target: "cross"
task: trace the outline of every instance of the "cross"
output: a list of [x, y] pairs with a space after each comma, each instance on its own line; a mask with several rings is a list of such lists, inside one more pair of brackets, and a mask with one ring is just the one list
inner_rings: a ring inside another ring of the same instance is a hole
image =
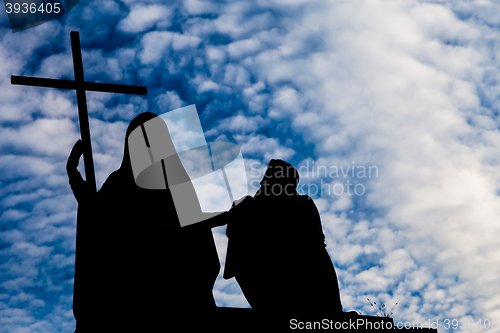
[[54, 88], [61, 89], [71, 89], [76, 90], [81, 137], [84, 148], [83, 156], [85, 169], [86, 181], [90, 189], [95, 193], [96, 191], [96, 185], [91, 143], [86, 97], [86, 91], [93, 91], [119, 93], [142, 95], [147, 95], [147, 87], [138, 86], [88, 82], [84, 81], [84, 76], [79, 35], [78, 31], [72, 31], [70, 34], [72, 50], [75, 80], [66, 80], [19, 76], [11, 75], [11, 84]]

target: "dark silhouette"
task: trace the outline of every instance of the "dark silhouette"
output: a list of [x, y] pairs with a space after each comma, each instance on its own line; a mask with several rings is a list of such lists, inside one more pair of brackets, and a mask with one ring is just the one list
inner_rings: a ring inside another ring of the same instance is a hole
[[342, 312], [342, 308], [337, 278], [334, 267], [326, 250], [319, 212], [311, 198], [305, 195], [299, 195], [296, 191], [299, 179], [297, 170], [291, 165], [281, 160], [271, 160], [261, 183], [261, 187], [254, 197], [247, 196], [239, 205], [232, 208], [226, 216], [229, 221], [226, 232], [229, 239], [224, 274], [225, 279], [235, 277], [252, 309], [272, 312], [281, 311], [287, 313], [329, 312], [333, 314]]
[[[127, 144], [125, 144], [124, 155], [120, 168], [111, 174], [97, 193], [93, 193], [76, 168], [82, 152], [82, 142], [77, 141], [68, 159], [67, 169], [71, 187], [79, 204], [78, 217], [74, 301], [74, 312], [77, 323], [77, 331], [93, 330], [102, 325], [103, 318], [120, 324], [137, 322], [160, 323], [174, 320], [179, 315], [205, 311], [216, 308], [212, 290], [220, 268], [217, 252], [210, 227], [218, 225], [211, 219], [181, 229], [170, 191], [144, 189], [135, 185]], [[132, 120], [126, 132], [125, 143], [133, 130], [158, 115], [146, 111]]]

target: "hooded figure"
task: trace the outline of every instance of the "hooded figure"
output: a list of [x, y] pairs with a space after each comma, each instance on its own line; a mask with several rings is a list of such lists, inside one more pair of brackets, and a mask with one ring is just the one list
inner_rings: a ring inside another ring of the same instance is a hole
[[181, 228], [169, 188], [153, 190], [139, 187], [135, 183], [129, 152], [128, 139], [133, 130], [157, 116], [147, 111], [133, 119], [126, 132], [124, 154], [120, 168], [111, 174], [96, 194], [89, 194], [84, 181], [76, 168], [82, 152], [81, 140], [76, 143], [69, 157], [67, 167], [70, 185], [78, 202], [76, 262], [73, 310], [77, 323], [77, 331], [94, 330], [96, 324], [105, 319], [111, 327], [130, 323], [167, 324], [180, 314], [216, 308], [212, 289], [220, 269], [220, 265], [210, 226], [200, 224]]
[[300, 195], [295, 191], [299, 181], [298, 171], [293, 166], [281, 160], [272, 159], [261, 182], [261, 187], [253, 197], [246, 197], [240, 204], [229, 211], [228, 218], [229, 222], [226, 230], [228, 245], [224, 274], [225, 279], [235, 277], [252, 309], [275, 313], [279, 311], [286, 313], [305, 313], [327, 311], [331, 314], [343, 312], [336, 273], [327, 251], [319, 213], [312, 199], [306, 195]]

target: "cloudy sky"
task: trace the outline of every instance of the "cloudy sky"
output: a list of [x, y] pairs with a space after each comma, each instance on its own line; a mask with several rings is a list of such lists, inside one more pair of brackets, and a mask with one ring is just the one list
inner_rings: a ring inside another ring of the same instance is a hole
[[[394, 321], [423, 323], [440, 320], [440, 331], [445, 331], [444, 321], [456, 319], [468, 323], [490, 320], [498, 333], [500, 313], [500, 87], [500, 4], [487, 0], [423, 1], [308, 1], [304, 0], [244, 1], [181, 1], [85, 0], [61, 18], [22, 32], [12, 33], [5, 11], [0, 12], [0, 332], [73, 332], [75, 325], [72, 309], [75, 246], [76, 202], [69, 187], [65, 169], [66, 159], [79, 134], [75, 92], [10, 85], [10, 74], [73, 79], [69, 31], [80, 31], [85, 77], [90, 81], [143, 85], [148, 87], [148, 96], [123, 96], [106, 93], [87, 93], [98, 189], [122, 160], [125, 129], [134, 116], [145, 111], [161, 113], [195, 103], [208, 141], [229, 141], [241, 145], [251, 193], [270, 158], [282, 158], [300, 169], [302, 194], [311, 194], [320, 210], [329, 253], [337, 270], [344, 309], [375, 315], [366, 298], [394, 307]], [[213, 292], [219, 306], [249, 307], [236, 282], [219, 277]], [[213, 231], [222, 265], [225, 257], [226, 238], [223, 227]]]

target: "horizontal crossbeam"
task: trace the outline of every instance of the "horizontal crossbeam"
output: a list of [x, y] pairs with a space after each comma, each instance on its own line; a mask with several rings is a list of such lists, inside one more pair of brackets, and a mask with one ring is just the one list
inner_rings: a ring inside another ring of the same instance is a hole
[[54, 79], [44, 78], [30, 77], [11, 75], [11, 84], [18, 85], [46, 87], [61, 89], [73, 89], [71, 90], [81, 89], [88, 91], [119, 93], [141, 95], [147, 95], [147, 88], [142, 86], [138, 86], [115, 84], [100, 83], [86, 82], [84, 81], [82, 86], [71, 80]]

